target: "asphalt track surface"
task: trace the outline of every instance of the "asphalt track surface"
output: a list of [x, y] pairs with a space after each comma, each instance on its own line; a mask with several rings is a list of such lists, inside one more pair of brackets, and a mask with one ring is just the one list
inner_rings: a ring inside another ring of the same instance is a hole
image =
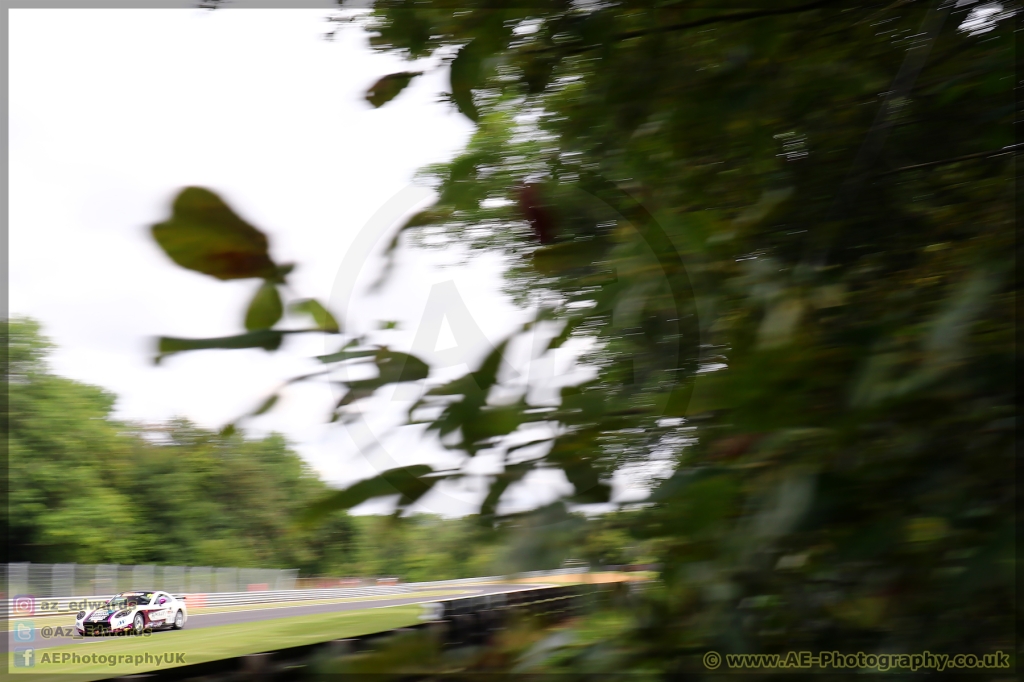
[[[313, 615], [391, 606], [444, 601], [460, 598], [517, 591], [542, 587], [538, 584], [492, 584], [467, 586], [447, 586], [453, 593], [442, 596], [417, 596], [415, 592], [401, 595], [388, 595], [375, 599], [362, 598], [357, 601], [306, 605], [290, 605], [286, 603], [264, 608], [203, 614], [190, 614], [185, 625], [187, 630], [308, 615]], [[81, 638], [61, 636], [41, 637], [40, 630], [44, 625], [67, 628], [74, 626], [74, 616], [70, 614], [65, 617], [52, 616], [35, 622], [36, 634], [34, 641], [30, 643], [15, 641], [13, 632], [8, 633], [9, 652], [15, 647], [32, 647], [38, 649], [73, 644], [85, 644], [116, 639], [130, 639], [114, 636]], [[168, 631], [154, 631], [149, 638], [153, 643], [159, 643], [161, 635]], [[430, 586], [416, 590], [429, 593], [438, 591], [439, 586]]]

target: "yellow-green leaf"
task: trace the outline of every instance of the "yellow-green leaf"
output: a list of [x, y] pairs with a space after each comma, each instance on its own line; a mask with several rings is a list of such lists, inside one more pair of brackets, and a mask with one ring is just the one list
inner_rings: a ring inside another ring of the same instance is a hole
[[259, 288], [250, 303], [245, 318], [245, 326], [247, 330], [252, 331], [263, 329], [269, 329], [281, 319], [283, 312], [282, 302], [276, 286], [270, 282], [264, 282]]

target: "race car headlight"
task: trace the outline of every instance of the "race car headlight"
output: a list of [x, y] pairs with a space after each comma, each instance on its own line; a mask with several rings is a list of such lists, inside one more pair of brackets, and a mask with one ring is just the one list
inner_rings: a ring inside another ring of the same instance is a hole
[[118, 612], [113, 616], [116, 618], [123, 618], [128, 616], [130, 612], [129, 610], [123, 610]]
[[86, 613], [85, 611], [79, 611], [76, 617], [77, 620], [81, 620], [85, 617]]

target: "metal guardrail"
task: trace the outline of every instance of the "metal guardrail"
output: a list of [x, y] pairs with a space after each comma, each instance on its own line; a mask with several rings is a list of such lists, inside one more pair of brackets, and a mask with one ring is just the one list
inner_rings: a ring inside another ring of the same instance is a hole
[[[547, 571], [536, 571], [503, 576], [491, 576], [450, 580], [357, 587], [206, 593], [174, 593], [185, 598], [186, 606], [193, 608], [252, 605], [253, 604], [366, 597], [408, 594], [423, 588], [502, 582], [512, 579], [578, 574], [581, 569], [558, 569]], [[94, 596], [43, 597], [19, 604], [17, 597], [0, 601], [0, 618], [68, 614], [96, 608], [114, 595], [92, 595]]]
[[139, 587], [175, 593], [223, 593], [244, 591], [248, 589], [279, 590], [296, 589], [298, 569], [274, 569], [190, 566], [87, 564], [64, 563], [50, 564], [17, 562], [13, 563], [0, 563], [0, 597], [11, 597], [19, 595], [34, 595], [38, 598], [60, 598], [69, 595], [92, 595], [115, 594]]
[[[415, 591], [415, 587], [401, 585], [354, 588], [217, 593], [176, 595], [185, 598], [186, 606], [194, 608], [205, 608], [223, 606], [237, 606], [254, 604], [380, 596], [407, 594]], [[89, 610], [97, 607], [114, 595], [96, 595], [90, 596], [47, 598], [29, 600], [8, 599], [0, 602], [0, 617], [38, 616], [76, 613], [80, 610]]]
[[408, 586], [436, 586], [483, 583], [505, 582], [516, 579], [540, 577], [550, 577], [562, 575], [573, 575], [590, 572], [589, 566], [581, 568], [569, 568], [524, 572], [507, 575], [467, 578], [439, 581], [412, 583], [401, 583]]

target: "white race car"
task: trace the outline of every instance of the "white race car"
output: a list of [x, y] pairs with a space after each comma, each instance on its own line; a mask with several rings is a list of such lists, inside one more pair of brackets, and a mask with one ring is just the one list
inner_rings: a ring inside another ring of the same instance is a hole
[[118, 594], [97, 609], [90, 611], [80, 611], [76, 618], [76, 631], [82, 635], [129, 634], [138, 635], [150, 630], [168, 628], [181, 629], [187, 620], [187, 611], [184, 600], [161, 591], [135, 591]]

